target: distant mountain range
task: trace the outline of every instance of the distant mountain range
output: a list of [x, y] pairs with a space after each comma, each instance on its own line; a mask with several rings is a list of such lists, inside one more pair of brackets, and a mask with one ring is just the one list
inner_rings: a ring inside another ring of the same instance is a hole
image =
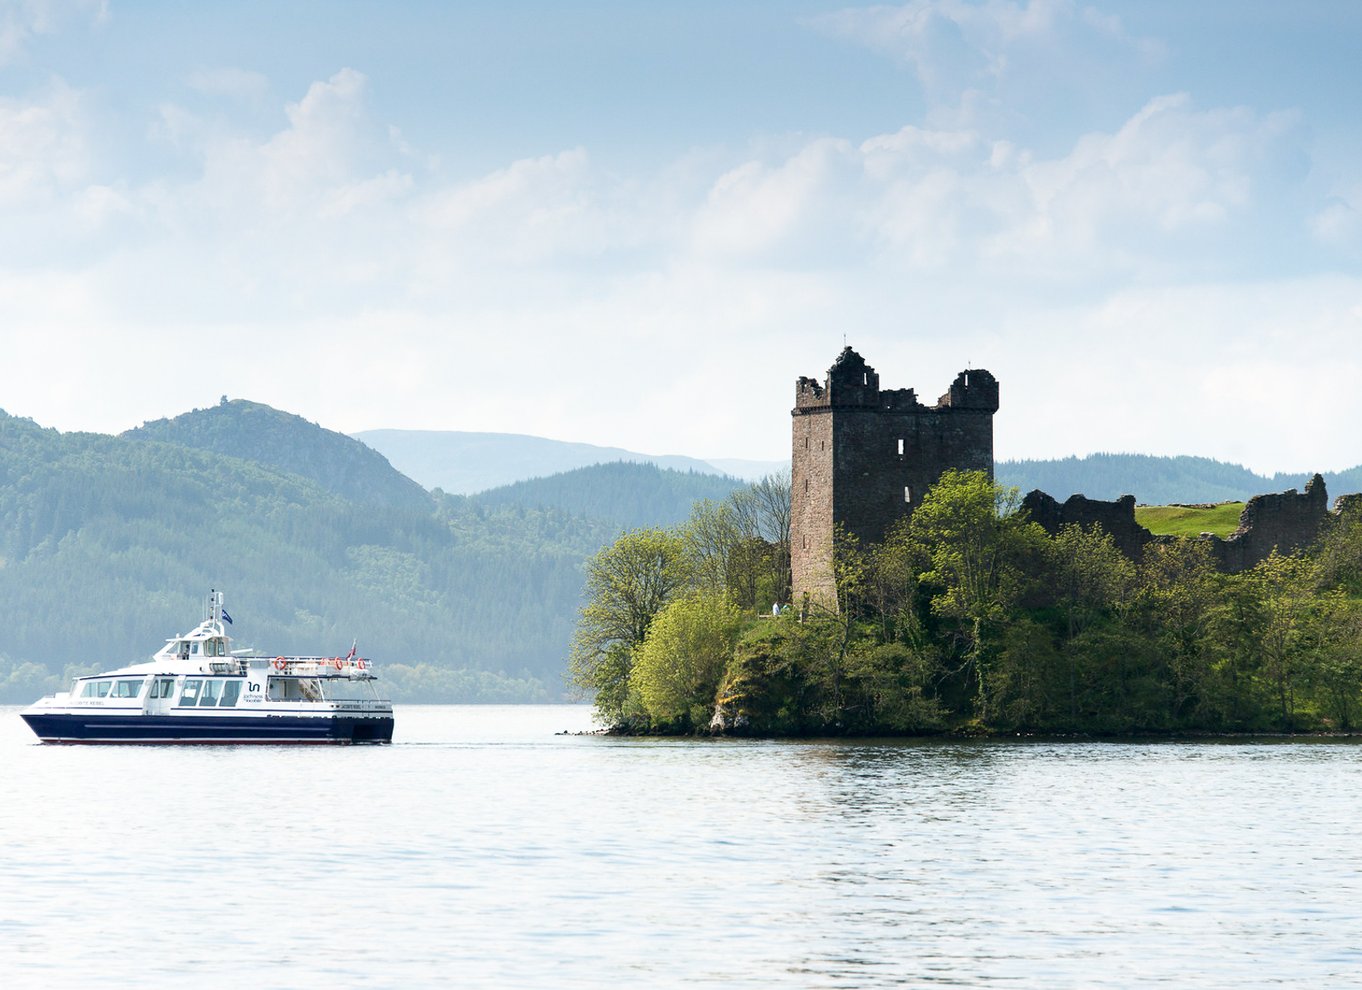
[[[429, 489], [466, 494], [513, 485], [533, 479], [546, 479], [578, 468], [614, 462], [647, 463], [684, 472], [728, 475], [748, 482], [787, 468], [790, 462], [698, 458], [673, 455], [651, 455], [622, 449], [512, 434], [398, 430], [373, 430], [352, 434], [385, 456], [397, 469]], [[1099, 453], [1080, 458], [998, 461], [994, 472], [1001, 484], [1018, 487], [1024, 493], [1037, 488], [1061, 500], [1076, 492], [1098, 499], [1114, 499], [1129, 493], [1145, 504], [1195, 503], [1245, 500], [1255, 495], [1304, 487], [1308, 474], [1259, 475], [1241, 466], [1203, 457]], [[1362, 491], [1362, 466], [1339, 472], [1323, 473], [1331, 495]]]
[[727, 475], [752, 482], [782, 467], [785, 462], [730, 459], [704, 460], [688, 456], [646, 454], [619, 448], [556, 440], [519, 434], [381, 429], [358, 432], [351, 435], [385, 456], [395, 468], [428, 489], [438, 488], [452, 494], [471, 494], [535, 478], [542, 478], [583, 467], [614, 462], [649, 464], [677, 471]]

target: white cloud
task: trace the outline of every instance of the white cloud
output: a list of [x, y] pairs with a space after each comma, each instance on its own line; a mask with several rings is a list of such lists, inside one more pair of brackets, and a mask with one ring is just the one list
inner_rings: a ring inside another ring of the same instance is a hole
[[0, 67], [12, 63], [21, 58], [29, 45], [36, 36], [55, 33], [72, 20], [79, 18], [100, 24], [108, 18], [107, 0], [0, 0]]
[[1362, 250], [1362, 184], [1353, 189], [1337, 191], [1309, 218], [1310, 230], [1315, 238], [1323, 244], [1348, 252], [1355, 258]]
[[695, 217], [695, 247], [700, 254], [718, 259], [757, 255], [781, 257], [818, 255], [826, 258], [830, 249], [843, 252], [855, 217], [858, 164], [847, 141], [820, 138], [811, 142], [784, 161], [772, 166], [750, 160], [716, 178]]
[[0, 207], [47, 202], [64, 190], [77, 186], [89, 173], [89, 155], [86, 141], [81, 96], [59, 81], [38, 101], [0, 100]]
[[1077, 92], [1116, 88], [1131, 68], [1162, 57], [1162, 46], [1156, 41], [1129, 35], [1119, 17], [1070, 0], [912, 0], [906, 4], [848, 8], [807, 19], [811, 26], [829, 35], [849, 40], [912, 67], [928, 109], [928, 119], [940, 126], [998, 124], [1037, 114], [1046, 115], [1052, 104], [1072, 101]]
[[[1264, 230], [1264, 184], [1300, 137], [1293, 117], [1198, 106], [1185, 96], [1157, 97], [1127, 119], [1046, 153], [981, 127], [913, 125], [858, 141], [820, 135], [732, 152], [699, 152], [649, 174], [622, 174], [581, 148], [553, 149], [471, 178], [451, 176], [373, 116], [366, 77], [348, 68], [310, 86], [264, 136], [178, 105], [163, 106], [155, 134], [188, 172], [133, 184], [94, 157], [81, 95], [58, 85], [40, 99], [0, 102], [0, 221], [24, 247], [47, 244], [39, 259], [0, 256], [0, 342], [14, 359], [0, 364], [5, 408], [63, 428], [118, 429], [230, 395], [264, 400], [341, 430], [392, 427], [510, 430], [657, 450], [773, 457], [786, 451], [793, 377], [826, 369], [846, 332], [890, 384], [935, 397], [968, 361], [991, 368], [1004, 382], [999, 455], [1035, 456], [1116, 448], [1245, 458], [1261, 468], [1340, 467], [1352, 457], [1345, 425], [1361, 413], [1339, 392], [1335, 415], [1303, 444], [1299, 423], [1282, 432], [1254, 400], [1272, 382], [1301, 389], [1356, 340], [1362, 296], [1355, 280], [1279, 279], [1249, 291], [1238, 285], [1243, 243]], [[60, 387], [32, 369], [62, 366]], [[1290, 343], [1308, 333], [1318, 360]]]

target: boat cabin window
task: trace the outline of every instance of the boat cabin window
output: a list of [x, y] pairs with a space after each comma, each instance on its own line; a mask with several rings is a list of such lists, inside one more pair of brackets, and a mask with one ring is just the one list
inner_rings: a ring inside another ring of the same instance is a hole
[[219, 707], [235, 707], [238, 701], [242, 687], [242, 680], [230, 680], [223, 683], [223, 688], [222, 695], [219, 703]]
[[153, 681], [151, 689], [149, 693], [149, 698], [154, 699], [168, 699], [173, 696], [175, 683], [174, 678], [158, 678]]
[[202, 683], [200, 679], [186, 679], [182, 687], [179, 702], [179, 706], [187, 707], [197, 705], [198, 699]]
[[321, 700], [321, 692], [317, 680], [313, 678], [269, 677], [267, 692], [268, 701], [296, 701], [313, 702]]
[[134, 699], [140, 696], [143, 680], [139, 678], [135, 680], [118, 680], [115, 684], [113, 692], [113, 696], [117, 698], [123, 698]]
[[79, 696], [83, 698], [104, 698], [108, 696], [113, 685], [113, 681], [105, 680], [100, 681], [92, 680], [84, 682]]
[[212, 707], [216, 706], [221, 692], [222, 681], [209, 679], [203, 682], [198, 703], [202, 707]]

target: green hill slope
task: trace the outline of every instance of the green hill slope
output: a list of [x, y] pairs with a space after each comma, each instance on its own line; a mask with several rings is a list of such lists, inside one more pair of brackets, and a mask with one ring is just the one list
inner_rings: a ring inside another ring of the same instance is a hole
[[255, 402], [224, 399], [219, 405], [148, 423], [121, 435], [126, 439], [162, 441], [239, 458], [310, 479], [325, 490], [358, 503], [428, 511], [432, 502], [422, 487], [392, 467], [383, 455], [351, 437], [324, 429], [297, 416]]
[[608, 521], [619, 529], [676, 524], [688, 518], [693, 504], [700, 499], [721, 500], [745, 483], [729, 477], [704, 473], [663, 469], [651, 464], [617, 462], [580, 468], [547, 477], [537, 478], [490, 490], [470, 497], [473, 504], [489, 507], [519, 505], [558, 510]]
[[[561, 670], [580, 594], [582, 559], [615, 535], [612, 526], [554, 509], [475, 505], [460, 499], [426, 500], [420, 509], [373, 503], [365, 492], [348, 499], [315, 481], [262, 463], [142, 437], [63, 434], [0, 413], [0, 677], [4, 701], [28, 701], [3, 689], [20, 668], [25, 691], [36, 675], [24, 663], [36, 664], [48, 679], [69, 665], [105, 667], [144, 658], [168, 636], [197, 622], [201, 597], [211, 586], [227, 591], [239, 645], [281, 652], [340, 652], [356, 637], [363, 652], [390, 665], [398, 695], [442, 690], [428, 700], [555, 697], [561, 692]], [[325, 463], [300, 430], [294, 448], [303, 463]], [[331, 441], [312, 426], [323, 453]], [[462, 669], [478, 676], [449, 677]]]

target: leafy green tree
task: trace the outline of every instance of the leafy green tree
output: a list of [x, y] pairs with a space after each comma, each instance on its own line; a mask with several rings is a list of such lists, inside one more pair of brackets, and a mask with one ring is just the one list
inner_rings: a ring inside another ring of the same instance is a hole
[[1065, 702], [1077, 689], [1071, 684], [1072, 666], [1062, 655], [1048, 626], [1030, 617], [1023, 617], [1008, 624], [1001, 636], [996, 660], [988, 672], [988, 695], [994, 699], [993, 716], [996, 725], [1012, 730], [1033, 731], [1056, 727], [1069, 705]]
[[725, 595], [699, 591], [671, 600], [655, 617], [642, 644], [634, 652], [634, 661], [630, 679], [648, 716], [657, 723], [696, 728], [707, 725], [715, 706], [716, 693], [744, 620], [741, 612]]
[[1130, 604], [1135, 583], [1135, 566], [1117, 547], [1111, 535], [1095, 524], [1087, 529], [1073, 524], [1061, 528], [1059, 532], [1045, 542], [1046, 582], [1051, 593], [1062, 609], [1067, 622], [1066, 639], [1070, 645], [1064, 652], [1068, 660], [1068, 681], [1069, 717], [1076, 725], [1079, 720], [1079, 693], [1080, 667], [1088, 652], [1073, 645], [1073, 641], [1094, 623], [1122, 611]]
[[754, 552], [752, 544], [757, 541], [731, 498], [722, 502], [703, 500], [693, 505], [691, 517], [681, 531], [687, 550], [691, 557], [693, 576], [696, 583], [714, 594], [727, 594], [745, 608], [754, 608], [760, 574], [760, 554]]
[[1322, 587], [1340, 588], [1354, 597], [1362, 597], [1362, 499], [1352, 497], [1343, 501], [1339, 514], [1312, 549], [1312, 558], [1318, 562], [1319, 578]]
[[790, 469], [786, 468], [778, 472], [768, 475], [748, 488], [734, 493], [732, 499], [736, 509], [750, 520], [749, 530], [763, 542], [767, 550], [763, 558], [767, 566], [766, 589], [770, 598], [777, 603], [789, 602], [791, 595], [791, 572], [790, 539], [792, 492]]
[[577, 687], [593, 693], [599, 713], [613, 723], [624, 723], [631, 713], [629, 702], [629, 681], [635, 648], [643, 642], [655, 617], [675, 594], [687, 586], [692, 576], [691, 561], [682, 538], [671, 531], [644, 529], [628, 532], [588, 560], [583, 604], [569, 659], [570, 678]]
[[938, 666], [933, 651], [919, 650], [904, 642], [875, 643], [870, 640], [860, 640], [849, 654], [846, 666], [845, 703], [841, 717], [848, 728], [857, 731], [904, 733], [921, 733], [937, 731], [944, 725], [943, 711], [937, 699], [931, 695], [930, 684]]
[[1291, 732], [1300, 727], [1300, 697], [1323, 633], [1313, 563], [1302, 555], [1283, 555], [1275, 552], [1255, 567], [1226, 581], [1226, 593], [1216, 614], [1212, 640], [1220, 658], [1215, 666], [1220, 677], [1221, 703], [1235, 728], [1274, 728]]
[[1019, 511], [1020, 500], [1017, 491], [995, 484], [986, 473], [950, 470], [927, 493], [911, 518], [908, 537], [925, 567], [919, 580], [934, 587], [932, 612], [955, 623], [966, 668], [974, 684], [977, 716], [986, 723], [991, 715], [988, 690], [989, 637], [998, 632], [1026, 586], [1026, 565], [1037, 557], [1046, 537], [1039, 527], [1027, 521]]
[[1224, 707], [1216, 685], [1221, 672], [1212, 635], [1217, 612], [1223, 610], [1223, 580], [1217, 571], [1208, 541], [1181, 537], [1147, 546], [1138, 573], [1138, 590], [1131, 620], [1164, 659], [1169, 683], [1170, 724], [1208, 727], [1221, 723]]

